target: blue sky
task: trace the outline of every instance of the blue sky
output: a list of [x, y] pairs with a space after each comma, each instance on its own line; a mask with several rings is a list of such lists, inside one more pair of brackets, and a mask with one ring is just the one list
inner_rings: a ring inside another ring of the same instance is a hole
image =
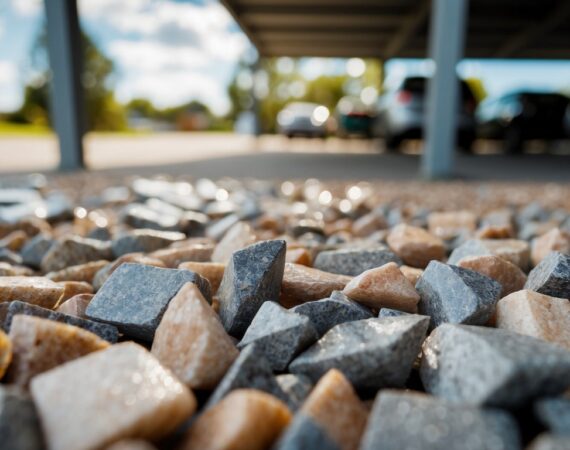
[[[159, 106], [172, 106], [194, 99], [206, 102], [216, 113], [224, 113], [230, 107], [225, 88], [233, 76], [238, 60], [251, 50], [249, 43], [225, 9], [215, 0], [176, 1], [172, 0], [78, 0], [82, 26], [106, 54], [115, 61], [117, 72], [113, 83], [117, 98], [124, 102], [136, 97], [146, 97]], [[30, 50], [41, 23], [43, 15], [42, 0], [0, 0], [0, 112], [16, 109], [22, 101], [23, 85], [35, 76], [30, 67]], [[554, 62], [465, 60], [457, 69], [461, 75], [481, 78], [489, 95], [496, 95], [520, 88], [570, 91], [570, 61]], [[421, 60], [392, 60], [386, 66], [388, 83], [408, 74], [429, 73], [429, 64]], [[311, 58], [303, 61], [301, 68], [306, 76], [311, 77], [323, 73], [342, 73], [345, 69], [345, 61]]]

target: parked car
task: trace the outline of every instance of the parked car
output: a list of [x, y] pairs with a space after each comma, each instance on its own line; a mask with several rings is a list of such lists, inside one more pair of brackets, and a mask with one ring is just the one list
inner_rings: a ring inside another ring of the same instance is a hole
[[[425, 77], [407, 77], [396, 88], [388, 91], [379, 98], [377, 117], [374, 124], [374, 135], [384, 138], [388, 150], [397, 150], [404, 139], [419, 139], [423, 137], [423, 128], [425, 120], [427, 86], [429, 79]], [[458, 144], [460, 148], [470, 152], [475, 136], [475, 123], [474, 114], [477, 103], [474, 95], [465, 81], [460, 80], [460, 99], [458, 111]]]
[[330, 114], [329, 110], [325, 106], [313, 103], [301, 102], [295, 102], [288, 105], [280, 111], [277, 117], [279, 132], [289, 137], [297, 136], [318, 137], [325, 137], [327, 134], [327, 124]]
[[352, 135], [359, 135], [371, 138], [373, 121], [375, 116], [370, 106], [364, 104], [358, 97], [347, 96], [340, 99], [336, 107], [335, 113], [337, 121], [337, 135], [340, 137], [346, 137]]
[[565, 128], [565, 116], [569, 103], [569, 99], [561, 94], [534, 92], [517, 92], [495, 98], [490, 98], [482, 102], [479, 106], [476, 113], [477, 121], [477, 135], [482, 138], [503, 140], [505, 151], [511, 153], [521, 152], [526, 140], [534, 139], [551, 140], [562, 139], [567, 136]]

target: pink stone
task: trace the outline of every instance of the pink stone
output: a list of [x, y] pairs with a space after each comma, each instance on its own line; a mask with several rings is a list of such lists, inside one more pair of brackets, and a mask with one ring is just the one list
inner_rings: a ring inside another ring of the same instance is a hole
[[369, 307], [377, 309], [384, 308], [390, 308], [413, 313], [417, 312], [417, 304], [421, 298], [411, 283], [399, 269], [396, 263], [391, 262], [379, 267], [368, 270], [354, 278], [344, 288], [343, 293], [353, 300]]
[[554, 228], [533, 241], [532, 246], [531, 258], [534, 266], [538, 265], [547, 254], [553, 251], [570, 254], [570, 233], [569, 233], [558, 228]]
[[519, 267], [507, 260], [494, 255], [483, 255], [463, 258], [458, 262], [458, 266], [473, 270], [489, 277], [499, 282], [502, 286], [501, 296], [505, 296], [522, 289], [526, 281], [527, 277], [523, 271]]
[[414, 267], [423, 268], [432, 260], [443, 260], [445, 257], [445, 247], [443, 241], [422, 228], [412, 226], [405, 224], [400, 224], [393, 228], [387, 238], [387, 242], [390, 247], [406, 264]]

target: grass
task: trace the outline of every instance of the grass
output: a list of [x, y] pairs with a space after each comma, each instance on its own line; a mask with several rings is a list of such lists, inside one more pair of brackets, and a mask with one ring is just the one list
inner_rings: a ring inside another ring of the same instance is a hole
[[27, 124], [23, 124], [7, 122], [0, 121], [0, 135], [21, 136], [35, 136], [48, 135], [52, 133], [51, 129], [47, 126]]

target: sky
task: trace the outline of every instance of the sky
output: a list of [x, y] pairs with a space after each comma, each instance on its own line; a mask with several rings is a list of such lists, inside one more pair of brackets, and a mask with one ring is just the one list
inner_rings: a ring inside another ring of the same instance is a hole
[[[226, 91], [240, 59], [253, 53], [251, 45], [224, 7], [215, 0], [78, 0], [81, 25], [105, 54], [115, 62], [116, 72], [113, 83], [117, 100], [127, 102], [133, 98], [149, 98], [157, 107], [175, 106], [195, 99], [205, 103], [217, 114], [225, 114], [230, 106]], [[43, 20], [43, 0], [0, 0], [0, 111], [13, 111], [21, 104], [24, 85], [34, 77], [30, 62], [30, 51]], [[459, 75], [481, 78], [489, 95], [499, 95], [517, 89], [547, 90], [551, 91], [570, 90], [570, 61], [549, 62], [464, 60], [458, 68]], [[430, 64], [424, 60], [393, 60], [386, 63], [387, 83], [394, 82], [406, 75], [430, 74]], [[324, 74], [339, 74], [346, 70], [346, 61], [337, 59], [305, 58], [300, 65], [302, 73], [309, 78]]]

